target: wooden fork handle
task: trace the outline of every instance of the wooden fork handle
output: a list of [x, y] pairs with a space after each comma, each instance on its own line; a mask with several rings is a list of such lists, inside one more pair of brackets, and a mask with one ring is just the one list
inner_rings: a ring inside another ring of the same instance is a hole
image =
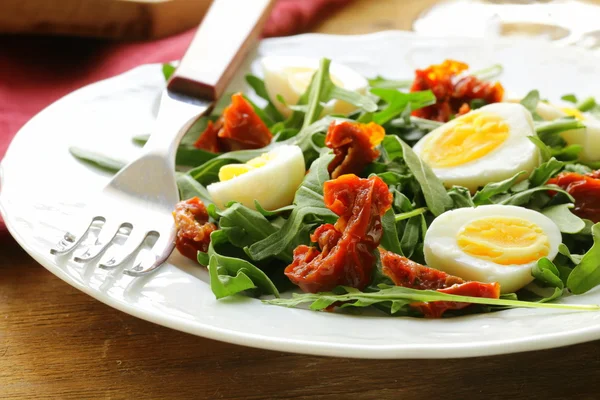
[[179, 66], [168, 82], [168, 89], [181, 94], [211, 101], [217, 100], [221, 96], [236, 70], [240, 65], [261, 31], [275, 0], [214, 0], [182, 60]]

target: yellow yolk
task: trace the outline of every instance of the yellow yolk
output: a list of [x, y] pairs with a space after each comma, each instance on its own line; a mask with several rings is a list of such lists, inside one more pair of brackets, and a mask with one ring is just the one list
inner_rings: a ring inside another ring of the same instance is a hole
[[[287, 74], [289, 83], [291, 87], [296, 93], [300, 94], [305, 92], [309, 85], [314, 74], [316, 70], [312, 68], [302, 67], [290, 67], [285, 69], [285, 74]], [[330, 75], [331, 79], [335, 85], [340, 87], [344, 87], [343, 82], [342, 82], [334, 76]]]
[[221, 182], [230, 180], [236, 177], [244, 174], [250, 171], [264, 166], [273, 159], [273, 155], [269, 153], [265, 153], [260, 156], [250, 160], [244, 164], [229, 164], [224, 166], [220, 168], [218, 176]]
[[491, 113], [474, 112], [458, 118], [453, 126], [439, 135], [430, 139], [424, 146], [422, 157], [426, 163], [435, 168], [455, 167], [483, 157], [501, 145], [509, 136], [509, 125], [499, 116]]
[[561, 112], [562, 111], [569, 116], [571, 116], [580, 121], [586, 120], [585, 119], [585, 118], [581, 111], [577, 110], [579, 109], [571, 108], [561, 108]]
[[499, 216], [481, 218], [471, 222], [460, 231], [457, 237], [458, 246], [466, 253], [477, 258], [491, 261], [501, 265], [520, 265], [530, 263], [548, 255], [550, 250], [549, 239], [540, 226], [525, 219], [513, 217], [504, 217]]

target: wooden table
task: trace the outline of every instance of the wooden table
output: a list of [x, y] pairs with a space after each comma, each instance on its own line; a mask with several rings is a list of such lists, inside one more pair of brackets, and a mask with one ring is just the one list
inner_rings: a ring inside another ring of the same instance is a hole
[[[600, 371], [600, 341], [558, 349], [502, 356], [457, 360], [359, 360], [306, 356], [253, 349], [214, 341], [171, 330], [137, 319], [100, 303], [59, 280], [34, 261], [10, 238], [0, 238], [0, 399], [126, 399], [130, 398], [165, 399], [183, 398], [208, 399], [401, 399], [405, 400], [439, 398], [534, 399], [599, 398], [597, 377]], [[353, 5], [333, 16], [314, 30], [339, 33], [360, 33], [392, 28], [409, 29], [411, 18], [427, 6], [428, 0], [357, 0]]]

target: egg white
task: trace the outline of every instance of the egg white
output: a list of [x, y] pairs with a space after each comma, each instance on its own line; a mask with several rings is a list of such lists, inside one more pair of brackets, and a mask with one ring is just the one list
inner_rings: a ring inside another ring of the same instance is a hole
[[291, 204], [297, 190], [305, 177], [305, 163], [302, 151], [297, 145], [282, 145], [270, 151], [269, 155], [274, 157], [263, 166], [255, 169], [226, 181], [219, 182], [206, 186], [213, 201], [219, 208], [224, 209], [227, 203], [234, 201], [238, 202], [252, 209], [256, 209], [254, 200], [258, 201], [263, 208], [271, 210], [286, 206]]
[[[520, 179], [525, 179], [541, 162], [539, 150], [527, 137], [535, 135], [533, 120], [530, 112], [520, 104], [510, 103], [494, 103], [472, 111], [466, 115], [473, 113], [484, 112], [499, 116], [509, 126], [509, 137], [495, 149], [480, 158], [456, 166], [440, 168], [432, 167], [433, 171], [442, 181], [446, 187], [463, 186], [474, 192], [480, 187], [488, 183], [501, 181], [509, 178], [521, 171], [527, 172]], [[412, 149], [422, 158], [426, 143], [430, 140], [434, 140], [457, 124], [463, 116], [461, 116], [437, 128], [423, 137]]]
[[[577, 144], [582, 146], [582, 150], [579, 154], [579, 160], [586, 162], [591, 162], [600, 161], [600, 121], [589, 113], [582, 113], [584, 118], [582, 122], [586, 128], [565, 131], [560, 134], [562, 138], [566, 141], [568, 145], [573, 145]], [[537, 106], [536, 111], [544, 120], [549, 121], [568, 116], [565, 112], [554, 105], [543, 102], [539, 102]]]
[[549, 218], [538, 212], [518, 206], [492, 205], [487, 205], [474, 208], [462, 208], [446, 212], [437, 217], [428, 228], [424, 242], [424, 253], [426, 262], [428, 266], [465, 279], [489, 283], [496, 282], [500, 284], [502, 293], [512, 293], [534, 280], [531, 271], [536, 262], [519, 265], [501, 265], [489, 260], [481, 259], [464, 252], [458, 244], [457, 238], [464, 226], [475, 220], [486, 217], [515, 217], [524, 219], [539, 226], [548, 238], [550, 247], [547, 258], [553, 260], [558, 252], [558, 247], [563, 240], [558, 226]]
[[[312, 76], [319, 66], [320, 59], [296, 56], [269, 56], [261, 59], [265, 85], [268, 94], [277, 109], [285, 116], [289, 116], [292, 112], [286, 105], [294, 105], [298, 103], [300, 97], [306, 90]], [[334, 83], [348, 90], [355, 91], [365, 95], [369, 83], [361, 74], [346, 66], [332, 61], [330, 68], [330, 75]], [[358, 109], [353, 105], [339, 100], [332, 100], [324, 106], [323, 114], [339, 114], [346, 115]], [[308, 69], [311, 72], [301, 72], [302, 77], [296, 76], [289, 69]], [[285, 103], [278, 100], [278, 96], [282, 97]]]

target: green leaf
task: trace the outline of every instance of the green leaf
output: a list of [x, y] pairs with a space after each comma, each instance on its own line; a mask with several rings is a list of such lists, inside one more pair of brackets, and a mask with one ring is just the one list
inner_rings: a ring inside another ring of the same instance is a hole
[[549, 259], [544, 257], [545, 258], [540, 259], [532, 269], [532, 274], [536, 279], [549, 286], [554, 287], [560, 288], [561, 290], [564, 288], [564, 284], [560, 278], [560, 274], [557, 268]]
[[544, 185], [548, 180], [559, 172], [565, 165], [565, 163], [557, 160], [555, 158], [551, 158], [546, 162], [542, 164], [533, 171], [529, 178], [530, 186], [534, 187]]
[[502, 74], [503, 70], [503, 66], [499, 64], [495, 64], [491, 66], [477, 71], [472, 72], [471, 75], [476, 77], [481, 80], [490, 80], [497, 77]]
[[543, 192], [552, 191], [564, 194], [571, 202], [575, 202], [574, 201], [573, 197], [567, 192], [555, 185], [549, 185], [545, 186], [540, 186], [521, 191], [504, 198], [496, 204], [521, 206], [527, 204], [531, 199], [532, 195], [538, 192]]
[[257, 288], [261, 294], [271, 294], [279, 298], [279, 291], [266, 274], [261, 270], [249, 262], [239, 258], [225, 256], [221, 255], [215, 250], [218, 246], [228, 242], [227, 234], [220, 230], [211, 233], [211, 241], [208, 252], [209, 258], [209, 269], [211, 289], [215, 295], [217, 299], [219, 299], [252, 289]]
[[258, 96], [267, 101], [267, 104], [263, 110], [264, 114], [266, 114], [270, 120], [277, 122], [285, 120], [279, 111], [278, 111], [273, 102], [270, 98], [266, 89], [264, 81], [258, 77], [253, 75], [246, 75], [245, 79], [248, 84], [255, 92]]
[[220, 217], [219, 224], [220, 229], [226, 233], [230, 242], [237, 247], [244, 247], [263, 239], [276, 232], [277, 228], [270, 223], [260, 212], [251, 209], [239, 203], [235, 203], [219, 213]]
[[537, 114], [536, 109], [537, 109], [537, 105], [540, 99], [539, 91], [537, 90], [531, 90], [520, 102], [524, 107], [534, 115]]
[[448, 195], [449, 195], [453, 202], [453, 209], [459, 208], [472, 207], [476, 207], [471, 196], [470, 192], [467, 188], [459, 186], [454, 186], [448, 191]]
[[577, 104], [576, 107], [579, 111], [585, 112], [589, 111], [595, 107], [596, 106], [596, 102], [594, 98], [592, 97], [588, 97], [582, 101]]
[[368, 97], [352, 91], [336, 86], [330, 78], [329, 69], [331, 60], [323, 58], [320, 63], [319, 69], [315, 73], [305, 95], [302, 96], [298, 105], [307, 105], [302, 127], [307, 127], [316, 121], [319, 117], [323, 109], [322, 104], [334, 99], [342, 100], [354, 105], [368, 112], [372, 112], [377, 109], [377, 105]]
[[195, 197], [200, 198], [206, 206], [207, 205], [212, 204], [212, 200], [206, 188], [199, 183], [193, 178], [189, 175], [185, 173], [176, 173], [176, 180], [180, 195], [180, 199], [185, 200]]
[[69, 152], [75, 157], [80, 160], [93, 165], [107, 171], [115, 173], [124, 167], [127, 163], [124, 161], [112, 158], [96, 152], [73, 146], [69, 148]]
[[567, 286], [570, 291], [575, 294], [581, 294], [586, 292], [599, 284], [600, 284], [600, 224], [595, 224], [592, 228], [592, 234], [594, 242], [592, 246], [586, 254], [582, 258], [580, 263], [574, 268], [569, 277], [567, 282]]
[[403, 233], [400, 243], [402, 250], [402, 254], [410, 258], [413, 254], [418, 243], [420, 238], [421, 218], [420, 214], [409, 219], [408, 220]]
[[394, 213], [391, 207], [384, 215], [381, 220], [382, 225], [383, 229], [383, 235], [381, 241], [381, 245], [384, 249], [392, 252], [398, 254], [403, 255], [403, 254], [398, 235]]
[[562, 161], [574, 161], [578, 160], [580, 152], [583, 150], [583, 146], [578, 144], [573, 144], [560, 148], [553, 148], [551, 151], [551, 155]]
[[378, 75], [374, 78], [368, 80], [369, 86], [373, 88], [396, 89], [405, 89], [409, 88], [412, 84], [412, 80], [392, 80], [386, 79]]
[[175, 72], [176, 68], [176, 67], [168, 63], [164, 63], [162, 66], [162, 72], [166, 82], [167, 81], [168, 81], [173, 73]]
[[408, 219], [413, 217], [422, 215], [423, 214], [427, 211], [427, 207], [422, 207], [416, 209], [399, 214], [394, 215], [395, 222], [397, 222]]
[[542, 161], [545, 162], [549, 161], [552, 155], [551, 150], [539, 137], [535, 136], [528, 136], [528, 139], [534, 143], [538, 148], [540, 150], [541, 158], [542, 156]]
[[395, 140], [400, 146], [403, 158], [407, 166], [414, 176], [421, 188], [427, 206], [434, 216], [438, 216], [453, 205], [453, 201], [448, 194], [442, 183], [427, 164], [421, 161], [411, 148], [404, 142], [400, 139], [394, 136], [386, 136], [384, 139], [384, 145], [387, 149], [386, 143], [393, 143]]
[[415, 110], [436, 103], [436, 96], [430, 90], [410, 93], [403, 93], [393, 89], [373, 88], [371, 92], [386, 102], [387, 106], [382, 111], [378, 112], [373, 115], [373, 121], [381, 125], [382, 125], [398, 116], [402, 114], [409, 105], [411, 110]]
[[572, 94], [566, 94], [561, 97], [562, 100], [572, 103], [577, 103], [578, 101], [576, 95]]
[[[420, 290], [397, 286], [379, 285], [380, 290], [366, 293], [353, 291], [345, 294], [338, 294], [331, 292], [319, 293], [293, 294], [291, 299], [283, 299], [263, 300], [263, 303], [288, 307], [295, 307], [304, 303], [317, 304], [310, 309], [321, 310], [336, 302], [347, 304], [346, 307], [365, 307], [383, 303], [388, 303], [396, 301], [405, 303], [443, 301], [479, 304], [500, 307], [521, 308], [538, 308], [593, 311], [600, 311], [600, 306], [596, 305], [562, 304], [558, 303], [530, 302], [503, 298], [497, 299], [455, 295], [429, 290]], [[327, 299], [321, 303], [322, 299]]]
[[490, 199], [497, 195], [502, 194], [508, 191], [525, 172], [526, 171], [521, 171], [516, 174], [512, 177], [508, 179], [498, 182], [494, 182], [486, 184], [482, 189], [475, 193], [473, 199], [473, 203], [477, 206], [488, 204], [492, 204], [494, 202]]
[[541, 211], [544, 215], [551, 219], [559, 228], [562, 233], [575, 234], [583, 230], [585, 226], [585, 222], [570, 211], [574, 204], [561, 204], [548, 207]]
[[576, 265], [580, 264], [582, 259], [584, 255], [582, 254], [572, 254], [567, 246], [563, 243], [560, 243], [558, 249], [559, 253], [563, 255], [569, 259], [574, 265]]

